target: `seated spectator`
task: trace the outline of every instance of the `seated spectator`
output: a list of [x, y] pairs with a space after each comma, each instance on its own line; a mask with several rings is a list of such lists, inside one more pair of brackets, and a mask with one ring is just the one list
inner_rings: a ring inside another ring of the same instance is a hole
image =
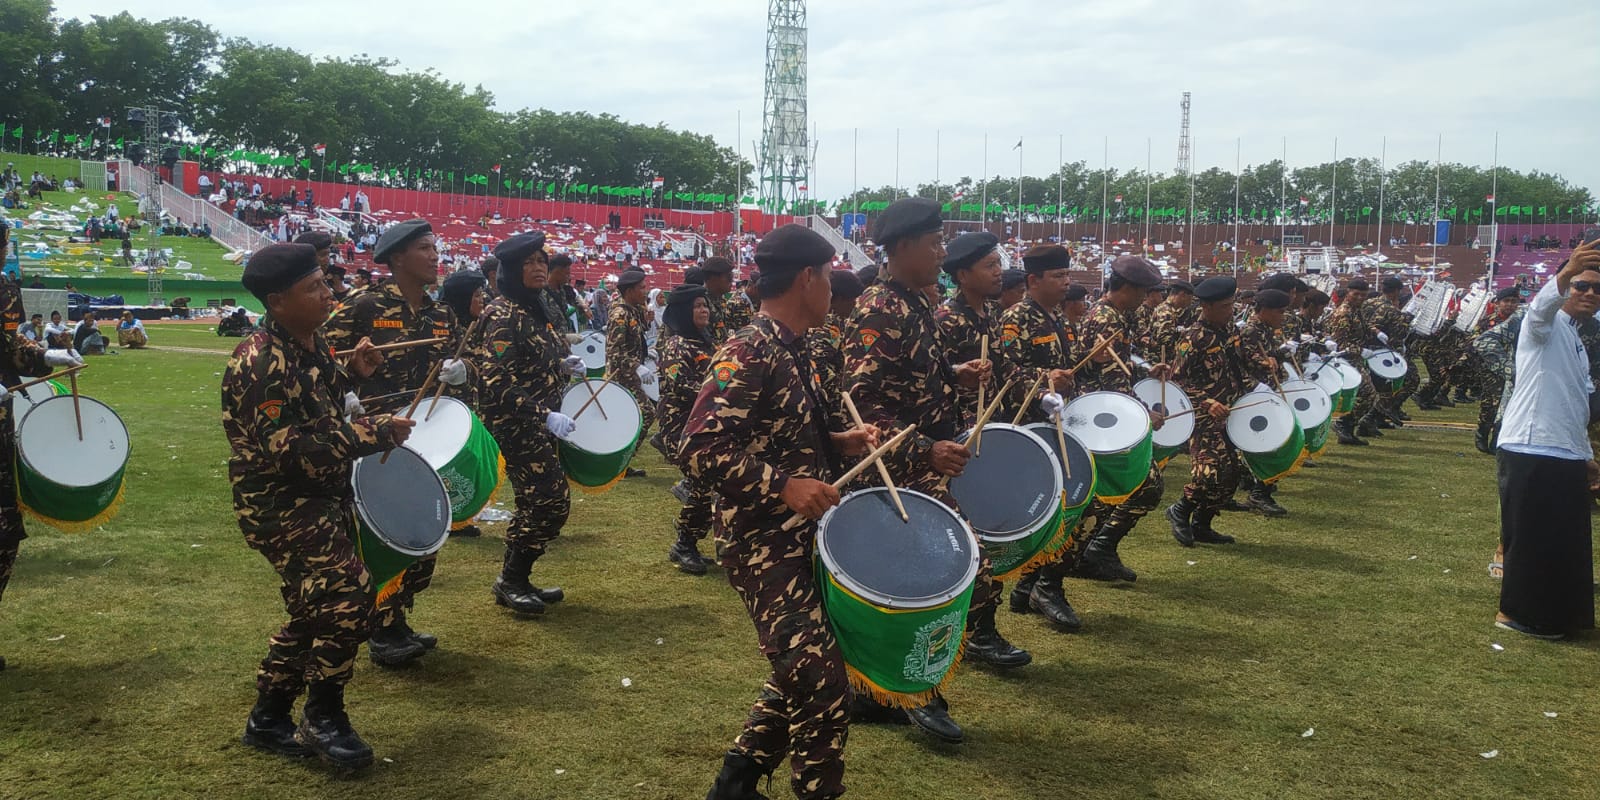
[[137, 349], [145, 347], [149, 342], [142, 322], [134, 317], [133, 312], [124, 310], [117, 326], [118, 341], [120, 346], [131, 349]]
[[18, 334], [27, 340], [38, 343], [42, 340], [45, 334], [42, 314], [35, 313], [31, 316], [30, 320], [21, 324], [18, 329]]
[[63, 322], [60, 311], [53, 311], [50, 316], [50, 321], [45, 328], [46, 339], [48, 347], [66, 349], [72, 347], [72, 337], [71, 332]]
[[170, 306], [173, 312], [173, 316], [179, 319], [189, 319], [189, 307], [192, 300], [189, 296], [175, 298], [170, 301]]
[[106, 345], [106, 339], [102, 335], [92, 312], [86, 314], [75, 328], [72, 339], [72, 348], [83, 355], [99, 355], [105, 353]]

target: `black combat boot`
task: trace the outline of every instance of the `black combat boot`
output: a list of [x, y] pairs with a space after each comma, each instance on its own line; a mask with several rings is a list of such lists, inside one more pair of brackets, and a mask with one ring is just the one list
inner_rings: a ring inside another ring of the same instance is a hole
[[426, 646], [412, 640], [408, 634], [409, 628], [402, 623], [396, 623], [374, 630], [369, 640], [369, 656], [374, 664], [385, 667], [396, 667], [404, 665], [421, 657], [426, 653]]
[[630, 466], [625, 469], [624, 477], [629, 478], [640, 478], [647, 477], [647, 471], [642, 468], [638, 468]]
[[681, 503], [686, 504], [689, 502], [691, 495], [687, 479], [679, 479], [668, 491]]
[[1275, 501], [1273, 497], [1273, 488], [1258, 482], [1252, 488], [1249, 493], [1247, 503], [1252, 510], [1267, 517], [1279, 517], [1286, 516], [1289, 512]]
[[1032, 662], [1031, 654], [1015, 646], [1004, 638], [997, 629], [996, 618], [997, 606], [989, 606], [968, 612], [972, 623], [972, 633], [965, 646], [965, 658], [1000, 669], [1019, 668]]
[[475, 525], [468, 525], [450, 530], [450, 537], [464, 538], [476, 538], [481, 537], [482, 533], [480, 529]]
[[1358, 446], [1366, 446], [1370, 443], [1357, 436], [1354, 423], [1349, 416], [1345, 416], [1335, 421], [1334, 428], [1338, 442], [1343, 445]]
[[1435, 393], [1431, 399], [1434, 404], [1442, 408], [1453, 408], [1457, 404], [1450, 399], [1449, 386], [1443, 386]]
[[1468, 404], [1472, 402], [1471, 398], [1469, 398], [1466, 392], [1466, 389], [1462, 387], [1458, 387], [1454, 390], [1452, 401], [1457, 404]]
[[1391, 408], [1385, 411], [1393, 422], [1399, 427], [1403, 427], [1403, 423], [1412, 419], [1408, 413], [1404, 410], [1404, 401], [1396, 401]]
[[732, 751], [725, 754], [723, 766], [705, 800], [769, 800], [766, 796], [759, 793], [756, 788], [760, 778], [767, 773], [756, 761], [748, 756]]
[[373, 751], [352, 728], [344, 708], [344, 685], [329, 681], [310, 684], [301, 723], [295, 733], [295, 740], [323, 760], [341, 769], [348, 770], [364, 769], [373, 763]]
[[950, 744], [960, 744], [964, 739], [964, 732], [948, 713], [948, 705], [942, 696], [935, 696], [933, 700], [923, 707], [908, 710], [907, 715], [913, 725], [941, 740]]
[[396, 625], [406, 637], [428, 650], [436, 649], [439, 637], [430, 633], [416, 631], [409, 626], [406, 616], [403, 612], [399, 617]]
[[493, 585], [492, 592], [497, 604], [506, 607], [519, 614], [539, 615], [544, 613], [547, 604], [536, 589], [529, 582], [529, 576], [536, 557], [529, 553], [508, 548], [504, 558], [502, 572]]
[[661, 433], [659, 431], [651, 436], [649, 440], [650, 445], [656, 449], [663, 457], [666, 460], [670, 463], [674, 460], [669, 452]]
[[1058, 563], [1044, 565], [1038, 572], [1038, 577], [1029, 595], [1029, 605], [1032, 610], [1038, 612], [1053, 624], [1069, 632], [1081, 630], [1082, 622], [1065, 596], [1062, 586], [1062, 581], [1066, 570]]
[[1217, 532], [1211, 528], [1211, 522], [1218, 512], [1213, 509], [1200, 508], [1194, 512], [1193, 523], [1194, 541], [1198, 543], [1211, 544], [1230, 544], [1235, 542], [1234, 537]]
[[1093, 580], [1135, 582], [1138, 575], [1121, 562], [1118, 550], [1120, 542], [1130, 531], [1112, 515], [1100, 527], [1090, 539], [1080, 557], [1078, 575]]
[[1359, 436], [1374, 438], [1380, 438], [1384, 436], [1380, 429], [1380, 424], [1373, 418], [1377, 416], [1375, 413], [1363, 418], [1356, 426], [1356, 431]]
[[1028, 601], [1032, 590], [1039, 578], [1039, 569], [1035, 569], [1026, 573], [1017, 581], [1009, 595], [1009, 604], [1012, 613], [1025, 614], [1032, 612]]
[[1475, 435], [1475, 448], [1482, 453], [1489, 455], [1495, 455], [1495, 450], [1493, 444], [1494, 427], [1493, 423], [1480, 423], [1477, 427]]
[[677, 540], [667, 554], [669, 561], [677, 565], [680, 570], [687, 574], [699, 576], [707, 574], [708, 563], [698, 549], [698, 539], [680, 529], [677, 535]]
[[1179, 500], [1166, 509], [1165, 514], [1171, 526], [1173, 537], [1182, 547], [1192, 547], [1195, 539], [1191, 517], [1196, 509], [1195, 505], [1189, 498], [1180, 496]]
[[1414, 398], [1417, 406], [1420, 410], [1429, 411], [1440, 410], [1440, 406], [1434, 398], [1434, 393], [1430, 392], [1418, 392]]
[[293, 718], [293, 705], [298, 692], [284, 691], [259, 691], [257, 702], [248, 717], [245, 730], [241, 740], [246, 745], [271, 752], [294, 757], [306, 757], [312, 753], [295, 740], [296, 725]]

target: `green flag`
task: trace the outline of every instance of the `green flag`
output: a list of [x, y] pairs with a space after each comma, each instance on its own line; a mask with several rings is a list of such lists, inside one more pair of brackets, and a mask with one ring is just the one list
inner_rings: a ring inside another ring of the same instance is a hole
[[[20, 140], [24, 137], [24, 131], [23, 126], [19, 124], [19, 126], [11, 133], [14, 137]], [[120, 138], [119, 143], [120, 145]]]

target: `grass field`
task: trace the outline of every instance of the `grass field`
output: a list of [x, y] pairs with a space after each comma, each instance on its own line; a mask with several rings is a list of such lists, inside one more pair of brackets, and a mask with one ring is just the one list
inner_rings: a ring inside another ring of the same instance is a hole
[[[500, 525], [478, 540], [451, 540], [412, 621], [441, 637], [440, 648], [411, 670], [381, 671], [362, 659], [350, 691], [352, 717], [381, 760], [360, 778], [335, 778], [318, 765], [259, 754], [237, 744], [266, 636], [283, 620], [274, 574], [242, 541], [232, 519], [216, 393], [226, 351], [236, 343], [199, 326], [153, 326], [154, 344], [211, 349], [216, 353], [141, 351], [93, 360], [81, 387], [119, 410], [134, 436], [125, 510], [102, 530], [70, 536], [34, 524], [0, 614], [0, 649], [13, 663], [0, 677], [0, 798], [361, 797], [701, 798], [767, 671], [746, 615], [719, 573], [700, 579], [679, 575], [664, 561], [675, 507], [666, 489], [676, 476], [650, 451], [641, 458], [651, 473], [599, 497], [576, 495], [572, 521], [534, 576], [566, 587], [569, 599], [541, 621], [518, 621], [492, 605], [487, 589], [500, 564]], [[1036, 656], [1033, 665], [1009, 676], [964, 669], [948, 693], [969, 742], [942, 747], [904, 727], [855, 726], [847, 752], [851, 798], [1414, 798], [1593, 797], [1600, 729], [1593, 637], [1571, 644], [1538, 643], [1491, 627], [1498, 586], [1484, 574], [1496, 532], [1492, 464], [1461, 430], [1394, 431], [1368, 448], [1336, 448], [1278, 493], [1293, 515], [1281, 520], [1226, 514], [1217, 527], [1241, 538], [1237, 546], [1179, 549], [1157, 516], [1142, 522], [1123, 549], [1141, 579], [1128, 587], [1072, 581], [1067, 588], [1087, 627], [1080, 635], [1060, 635], [1033, 618], [1001, 612], [1002, 630]], [[1168, 468], [1168, 498], [1178, 491], [1188, 464], [1181, 458]], [[1425, 418], [1468, 420], [1472, 409], [1458, 409]], [[781, 773], [770, 793], [790, 797]]]

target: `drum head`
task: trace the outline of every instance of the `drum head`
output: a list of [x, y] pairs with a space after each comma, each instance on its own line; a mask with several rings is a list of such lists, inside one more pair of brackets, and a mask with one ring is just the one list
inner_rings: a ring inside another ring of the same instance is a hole
[[[12, 417], [14, 430], [20, 428], [22, 419], [33, 406], [55, 394], [55, 388], [49, 383], [36, 385], [11, 393], [12, 403]], [[34, 379], [26, 376], [18, 378], [20, 382], [26, 382]]]
[[[641, 413], [637, 402], [627, 389], [615, 383], [591, 379], [571, 385], [564, 393], [560, 412], [576, 419], [576, 429], [566, 444], [590, 453], [607, 454], [619, 452], [633, 446], [641, 430]], [[591, 400], [591, 388], [598, 397], [598, 402], [591, 402], [585, 410], [583, 405]], [[580, 416], [579, 409], [584, 409]]]
[[597, 332], [590, 332], [584, 334], [581, 340], [570, 348], [572, 353], [583, 359], [586, 368], [603, 370], [606, 366], [605, 353], [605, 335]]
[[1066, 430], [1072, 433], [1094, 453], [1121, 453], [1139, 444], [1151, 431], [1151, 421], [1145, 406], [1131, 396], [1119, 393], [1102, 391], [1086, 394], [1068, 403], [1063, 412], [1063, 420]]
[[[1095, 467], [1093, 456], [1086, 446], [1070, 432], [1063, 431], [1063, 435], [1059, 440], [1053, 423], [1034, 423], [1025, 427], [1029, 432], [1040, 439], [1047, 447], [1057, 460], [1058, 464], [1063, 463], [1060, 445], [1063, 440], [1067, 449], [1065, 470], [1062, 477], [1066, 509], [1074, 509], [1088, 501], [1093, 492], [1095, 477]], [[1070, 477], [1065, 473], [1070, 471]]]
[[[1157, 447], [1179, 447], [1188, 441], [1194, 430], [1194, 414], [1192, 404], [1183, 390], [1176, 383], [1145, 379], [1133, 386], [1135, 396], [1149, 409], [1169, 415], [1183, 413], [1184, 415], [1166, 421], [1160, 429], [1152, 431], [1152, 442]], [[1163, 404], [1163, 383], [1165, 387], [1165, 404]]]
[[130, 444], [127, 428], [111, 408], [91, 398], [79, 396], [77, 402], [81, 415], [83, 438], [78, 439], [73, 397], [64, 395], [46, 399], [31, 408], [17, 430], [17, 444], [19, 455], [28, 467], [41, 476], [58, 485], [76, 488], [97, 486], [112, 478], [126, 466]]
[[976, 532], [985, 539], [1009, 540], [1030, 535], [1055, 513], [1062, 493], [1061, 470], [1051, 451], [1033, 435], [1020, 427], [996, 423], [985, 426], [981, 442], [982, 453], [969, 459], [963, 472], [949, 482], [951, 494]]
[[1314, 365], [1308, 363], [1307, 374], [1307, 379], [1313, 382], [1329, 395], [1336, 395], [1345, 388], [1343, 375], [1336, 365], [1325, 361]]
[[1229, 440], [1240, 450], [1247, 453], [1269, 453], [1277, 450], [1292, 438], [1295, 427], [1295, 419], [1288, 403], [1275, 392], [1252, 392], [1241, 397], [1233, 406], [1240, 409], [1231, 412], [1226, 423], [1226, 430]]
[[1405, 357], [1399, 353], [1389, 349], [1375, 351], [1367, 360], [1368, 367], [1376, 377], [1391, 381], [1404, 379], [1409, 367]]
[[1331, 417], [1333, 409], [1332, 399], [1329, 393], [1318, 384], [1305, 380], [1290, 380], [1282, 383], [1281, 387], [1301, 428], [1308, 431], [1322, 424]]
[[852, 493], [825, 514], [818, 524], [816, 548], [828, 573], [848, 590], [871, 603], [888, 608], [924, 608], [939, 605], [965, 591], [975, 578], [979, 564], [978, 545], [966, 523], [948, 506], [922, 493], [901, 489], [897, 492], [911, 519], [903, 522], [888, 495], [888, 489], [881, 487]]
[[1342, 389], [1347, 390], [1359, 389], [1363, 381], [1361, 371], [1340, 357], [1332, 360], [1332, 366], [1339, 371], [1342, 381]]
[[422, 456], [404, 445], [391, 451], [385, 463], [380, 455], [367, 456], [354, 462], [351, 480], [357, 512], [369, 530], [391, 548], [404, 554], [421, 557], [436, 552], [447, 538], [451, 517], [450, 501], [442, 482], [435, 471]]
[[436, 470], [444, 467], [459, 454], [466, 444], [473, 430], [473, 413], [463, 402], [449, 397], [440, 397], [430, 414], [427, 410], [431, 400], [424, 401], [418, 410], [425, 415], [420, 417], [404, 445], [419, 454]]

